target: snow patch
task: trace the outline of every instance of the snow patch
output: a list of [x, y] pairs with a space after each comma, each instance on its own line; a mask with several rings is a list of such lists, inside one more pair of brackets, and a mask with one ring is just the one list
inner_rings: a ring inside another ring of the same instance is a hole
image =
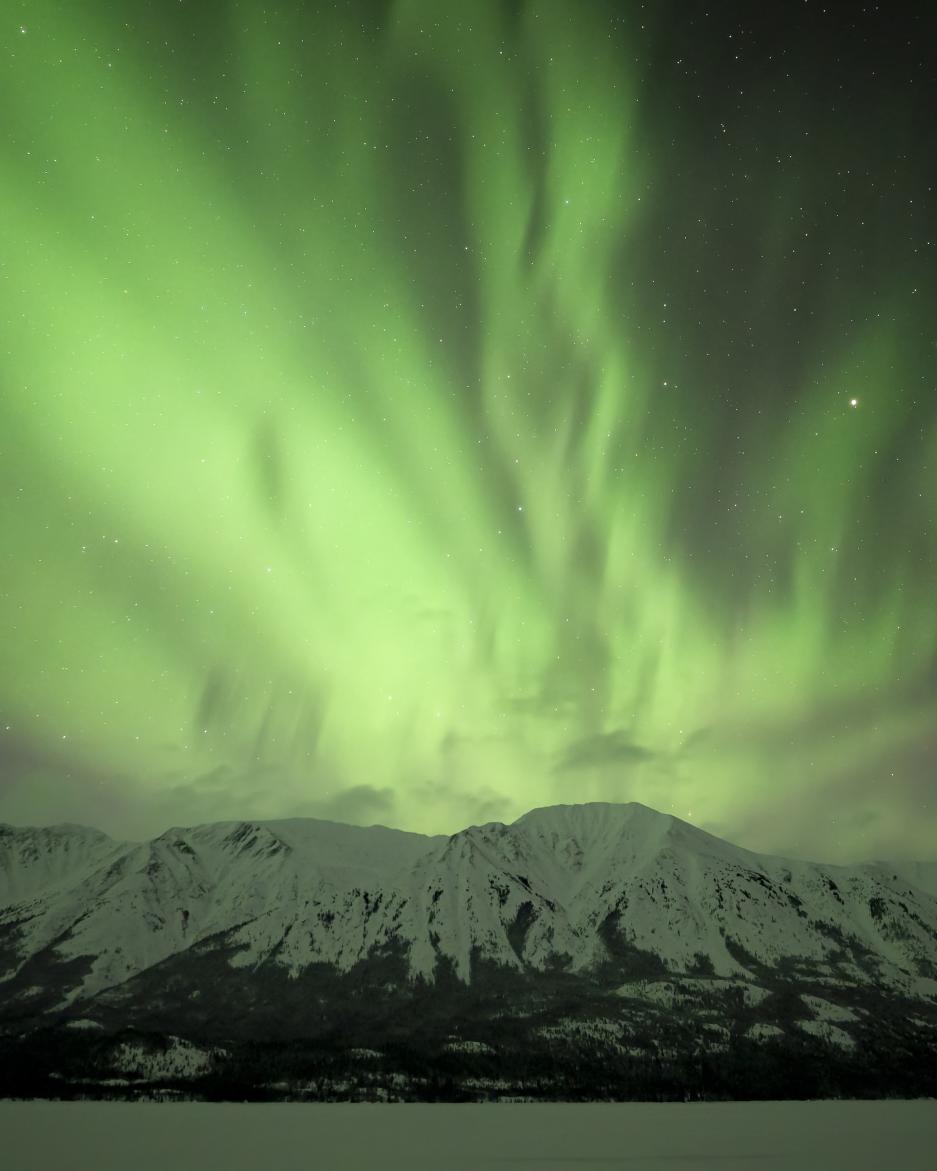
[[753, 1040], [760, 1041], [774, 1039], [784, 1035], [784, 1030], [777, 1026], [772, 1024], [761, 1022], [749, 1026], [744, 1035]]
[[174, 1078], [190, 1078], [204, 1075], [210, 1071], [216, 1058], [224, 1055], [224, 1049], [204, 1049], [179, 1037], [168, 1037], [165, 1048], [146, 1046], [139, 1043], [122, 1043], [114, 1048], [110, 1057], [110, 1065], [115, 1073], [147, 1080], [160, 1080]]
[[849, 1049], [855, 1048], [856, 1044], [855, 1040], [848, 1032], [837, 1025], [821, 1020], [804, 1020], [796, 1022], [799, 1029], [826, 1041], [840, 1048]]
[[857, 1013], [851, 1009], [834, 1003], [825, 999], [810, 995], [804, 995], [802, 999], [813, 1012], [819, 1021], [832, 1022], [852, 1022], [859, 1019]]
[[445, 1052], [456, 1053], [493, 1054], [497, 1051], [485, 1042], [471, 1040], [459, 1039], [447, 1042], [444, 1046]]

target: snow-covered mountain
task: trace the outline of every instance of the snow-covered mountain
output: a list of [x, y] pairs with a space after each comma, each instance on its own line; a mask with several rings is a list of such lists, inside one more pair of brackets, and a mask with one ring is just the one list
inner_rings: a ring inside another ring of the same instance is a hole
[[[491, 823], [436, 837], [314, 820], [219, 823], [168, 831], [150, 842], [124, 844], [85, 827], [0, 828], [0, 1028], [12, 1029], [52, 1021], [87, 1030], [142, 1022], [166, 1030], [182, 1021], [190, 1032], [236, 1033], [234, 1004], [241, 1022], [280, 1022], [289, 1028], [323, 1028], [331, 1006], [340, 1014], [364, 1011], [347, 990], [368, 987], [368, 1011], [380, 1016], [380, 1002], [408, 988], [446, 988], [453, 1019], [459, 998], [506, 979], [502, 1001], [529, 992], [539, 1004], [576, 987], [672, 1008], [690, 996], [738, 993], [732, 1004], [757, 1005], [784, 983], [819, 1001], [825, 989], [840, 990], [822, 1013], [802, 999], [803, 1017], [847, 1044], [850, 1006], [864, 990], [932, 1008], [937, 1002], [937, 863], [832, 866], [755, 854], [639, 804], [592, 803], [534, 809], [511, 824]], [[755, 1014], [749, 1036], [768, 1037], [781, 1026]], [[288, 1009], [298, 988], [314, 990]]]
[[670, 973], [704, 968], [724, 977], [752, 975], [747, 957], [771, 967], [786, 959], [821, 967], [858, 981], [884, 981], [925, 993], [937, 992], [930, 977], [937, 960], [937, 864], [828, 866], [755, 854], [639, 804], [592, 803], [535, 809], [511, 824], [489, 823], [446, 837], [429, 837], [376, 826], [365, 828], [317, 820], [219, 823], [169, 831], [145, 844], [118, 843], [97, 831], [66, 825], [44, 829], [0, 827], [0, 923], [7, 951], [0, 992], [40, 954], [50, 961], [82, 961], [81, 976], [64, 991], [64, 1003], [88, 998], [210, 938], [232, 950], [231, 967], [253, 968], [269, 961], [294, 974], [317, 962], [348, 971], [375, 948], [393, 941], [406, 944], [411, 974], [432, 979], [439, 957], [448, 957], [462, 981], [470, 982], [473, 956], [514, 968], [542, 969], [558, 960], [575, 971], [592, 969], [618, 947], [656, 955]]

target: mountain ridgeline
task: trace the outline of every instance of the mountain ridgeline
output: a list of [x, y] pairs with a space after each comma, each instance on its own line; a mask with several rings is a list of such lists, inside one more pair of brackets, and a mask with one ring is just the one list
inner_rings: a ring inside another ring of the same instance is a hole
[[0, 1096], [403, 1100], [704, 1098], [916, 1095], [937, 1093], [937, 863], [831, 866], [755, 854], [639, 804], [589, 804], [534, 809], [510, 825], [491, 823], [439, 837], [313, 820], [219, 823], [169, 831], [146, 843], [124, 843], [79, 825], [0, 830]]

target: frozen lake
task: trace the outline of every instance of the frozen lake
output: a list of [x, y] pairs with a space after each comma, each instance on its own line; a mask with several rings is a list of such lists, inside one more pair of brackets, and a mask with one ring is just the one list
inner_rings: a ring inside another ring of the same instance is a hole
[[0, 1102], [0, 1159], [6, 1171], [112, 1171], [184, 1171], [188, 1168], [223, 1168], [227, 1171], [484, 1171], [542, 1168], [547, 1171], [688, 1169], [698, 1171], [933, 1171], [937, 1146], [937, 1100], [908, 1102], [807, 1102], [803, 1103], [387, 1105], [373, 1104], [163, 1104]]

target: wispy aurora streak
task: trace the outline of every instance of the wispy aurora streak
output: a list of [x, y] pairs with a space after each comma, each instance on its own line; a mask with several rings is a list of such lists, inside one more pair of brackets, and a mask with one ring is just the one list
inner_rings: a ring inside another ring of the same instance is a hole
[[[937, 472], [933, 259], [914, 246], [926, 167], [902, 133], [910, 112], [896, 98], [888, 135], [846, 134], [834, 118], [803, 146], [804, 111], [764, 100], [775, 116], [735, 117], [718, 89], [703, 112], [680, 104], [695, 84], [661, 76], [662, 44], [626, 6], [478, 3], [453, 16], [426, 0], [380, 6], [157, 7], [131, 28], [96, 7], [24, 3], [8, 28], [0, 220], [4, 336], [0, 414], [4, 640], [2, 818], [89, 821], [123, 833], [157, 832], [171, 822], [307, 814], [439, 832], [558, 801], [639, 799], [760, 847], [846, 857], [882, 852], [934, 853], [937, 802], [926, 803], [937, 751]], [[909, 184], [904, 221], [869, 192], [898, 165]]]

